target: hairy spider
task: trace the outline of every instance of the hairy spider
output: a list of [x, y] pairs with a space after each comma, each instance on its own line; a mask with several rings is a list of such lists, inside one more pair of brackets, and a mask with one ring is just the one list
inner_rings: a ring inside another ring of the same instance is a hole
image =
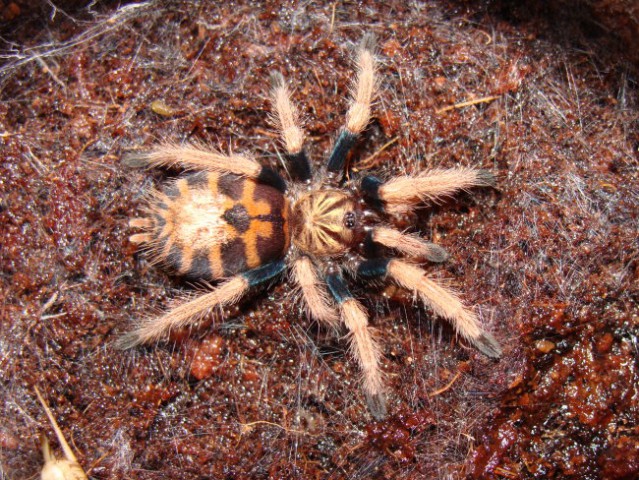
[[161, 145], [148, 152], [131, 154], [124, 159], [129, 165], [178, 166], [198, 172], [185, 174], [151, 194], [144, 217], [132, 219], [129, 224], [144, 231], [130, 236], [132, 242], [145, 245], [153, 257], [187, 278], [202, 281], [224, 281], [201, 295], [188, 298], [157, 318], [147, 319], [122, 339], [121, 346], [129, 347], [162, 339], [172, 330], [196, 324], [214, 308], [235, 304], [253, 287], [268, 281], [288, 270], [292, 281], [299, 287], [310, 317], [331, 326], [343, 323], [348, 331], [353, 354], [363, 372], [363, 387], [371, 413], [378, 418], [385, 414], [385, 387], [380, 365], [380, 351], [364, 308], [350, 292], [345, 276], [363, 280], [387, 279], [412, 292], [437, 315], [451, 322], [458, 333], [489, 357], [500, 357], [498, 341], [482, 329], [473, 310], [463, 305], [455, 293], [429, 276], [418, 265], [389, 255], [393, 251], [417, 261], [443, 262], [448, 257], [444, 249], [417, 236], [400, 232], [391, 226], [398, 216], [412, 211], [425, 200], [434, 200], [471, 187], [494, 185], [494, 175], [484, 170], [469, 168], [440, 169], [382, 180], [368, 175], [358, 181], [344, 178], [343, 173], [347, 156], [369, 121], [377, 84], [373, 37], [365, 36], [359, 47], [356, 60], [357, 72], [345, 125], [340, 132], [326, 166], [314, 175], [303, 145], [305, 136], [282, 74], [272, 76], [272, 99], [275, 121], [285, 148], [292, 184], [284, 181], [278, 173], [246, 155], [224, 155], [199, 146]]

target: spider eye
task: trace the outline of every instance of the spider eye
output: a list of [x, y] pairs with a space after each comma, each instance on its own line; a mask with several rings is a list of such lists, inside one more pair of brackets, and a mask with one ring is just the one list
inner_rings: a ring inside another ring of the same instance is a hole
[[347, 211], [344, 216], [344, 226], [349, 229], [354, 229], [356, 225], [356, 216], [354, 212], [352, 211]]

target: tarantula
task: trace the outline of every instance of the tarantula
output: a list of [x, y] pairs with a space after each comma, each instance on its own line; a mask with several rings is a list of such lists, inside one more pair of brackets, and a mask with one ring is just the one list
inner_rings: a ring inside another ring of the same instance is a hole
[[486, 170], [467, 168], [440, 169], [382, 180], [368, 175], [358, 181], [344, 178], [344, 168], [348, 154], [369, 122], [377, 85], [374, 42], [368, 35], [360, 44], [356, 55], [357, 72], [345, 125], [341, 130], [325, 167], [314, 175], [303, 145], [304, 137], [299, 118], [283, 76], [275, 73], [272, 78], [273, 116], [285, 148], [289, 173], [294, 183], [285, 182], [277, 172], [246, 155], [224, 155], [201, 146], [161, 145], [147, 152], [129, 154], [124, 161], [131, 165], [178, 166], [198, 172], [185, 174], [151, 193], [144, 217], [131, 219], [130, 226], [144, 230], [129, 237], [133, 243], [144, 244], [156, 261], [162, 262], [187, 278], [200, 281], [223, 281], [200, 295], [188, 298], [157, 318], [146, 319], [122, 339], [121, 346], [129, 347], [162, 339], [172, 330], [196, 324], [214, 308], [235, 304], [253, 287], [266, 282], [288, 270], [292, 280], [299, 288], [310, 317], [333, 327], [342, 322], [348, 331], [353, 354], [363, 373], [363, 387], [371, 413], [378, 418], [385, 415], [385, 387], [380, 365], [380, 351], [364, 308], [350, 292], [345, 276], [363, 280], [387, 279], [412, 292], [437, 315], [451, 322], [458, 333], [489, 357], [499, 357], [501, 352], [498, 342], [482, 328], [473, 310], [464, 306], [455, 293], [430, 277], [416, 264], [388, 255], [393, 251], [417, 261], [443, 262], [448, 256], [444, 249], [417, 236], [403, 233], [391, 226], [397, 216], [412, 211], [425, 200], [434, 200], [471, 187], [494, 185], [494, 176]]

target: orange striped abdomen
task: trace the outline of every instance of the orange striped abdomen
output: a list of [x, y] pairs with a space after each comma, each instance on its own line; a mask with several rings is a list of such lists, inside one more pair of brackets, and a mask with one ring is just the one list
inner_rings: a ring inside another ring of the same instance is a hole
[[186, 175], [166, 184], [162, 191], [155, 192], [149, 204], [148, 217], [152, 221], [150, 249], [153, 256], [181, 274], [193, 279], [215, 280], [243, 272], [269, 262], [283, 258], [290, 244], [288, 201], [280, 191], [270, 186], [233, 174], [220, 174], [213, 172], [200, 172]]

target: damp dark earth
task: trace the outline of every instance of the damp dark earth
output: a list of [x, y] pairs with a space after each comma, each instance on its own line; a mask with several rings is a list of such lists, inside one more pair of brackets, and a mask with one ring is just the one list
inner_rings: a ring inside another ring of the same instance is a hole
[[[38, 478], [42, 464], [40, 434], [60, 449], [34, 389], [38, 387], [85, 470], [92, 478], [450, 479], [630, 479], [639, 477], [639, 125], [638, 68], [639, 8], [631, 0], [536, 2], [476, 1], [392, 2], [117, 2], [0, 0], [0, 470], [2, 479]], [[504, 346], [501, 360], [485, 358], [400, 288], [359, 284], [353, 289], [382, 337], [383, 369], [388, 390], [388, 417], [376, 421], [368, 411], [344, 331], [333, 332], [307, 318], [288, 278], [256, 291], [239, 304], [211, 314], [192, 332], [176, 332], [168, 341], [123, 351], [113, 345], [141, 319], [158, 314], [179, 294], [203, 288], [166, 273], [130, 244], [129, 219], [140, 215], [145, 191], [180, 173], [170, 169], [132, 169], [121, 162], [127, 152], [166, 142], [199, 142], [224, 152], [250, 152], [266, 165], [282, 170], [283, 149], [269, 119], [269, 75], [276, 70], [286, 77], [304, 121], [307, 149], [316, 169], [323, 165], [344, 120], [353, 73], [352, 51], [367, 32], [376, 35], [380, 87], [371, 122], [348, 160], [351, 173], [368, 172], [383, 178], [435, 168], [470, 166], [491, 170], [497, 177], [496, 189], [476, 189], [424, 208], [401, 226], [444, 247], [451, 257], [441, 265], [424, 265], [430, 275], [458, 290], [467, 305], [477, 305], [484, 327]]]

